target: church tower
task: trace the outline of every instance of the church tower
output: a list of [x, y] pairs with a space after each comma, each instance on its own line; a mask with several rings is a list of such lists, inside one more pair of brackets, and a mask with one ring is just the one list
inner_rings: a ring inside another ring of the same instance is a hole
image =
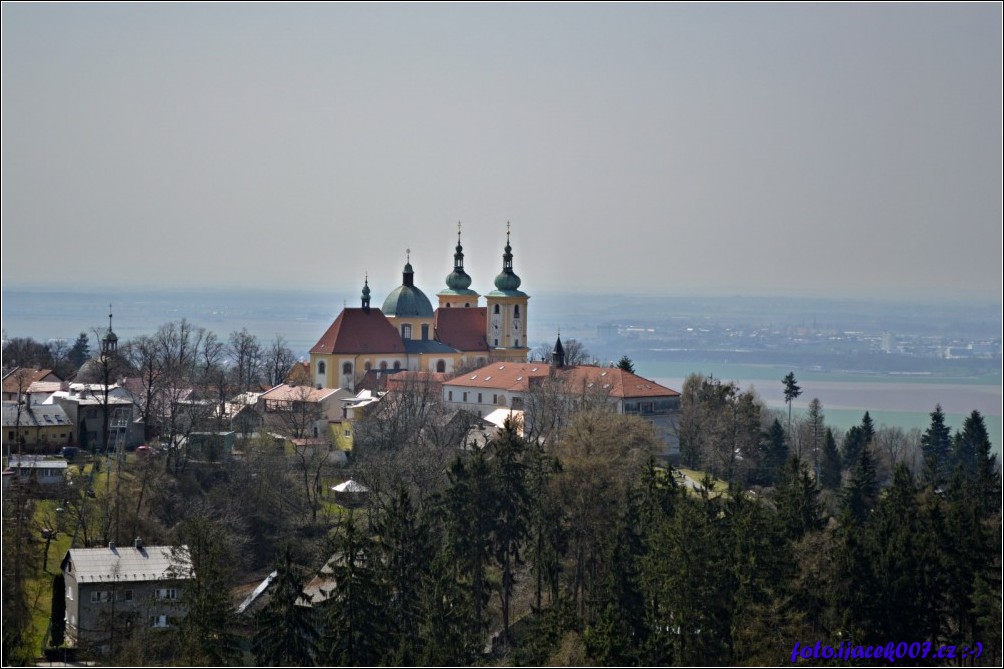
[[507, 242], [504, 250], [502, 272], [495, 277], [495, 290], [486, 294], [487, 306], [487, 322], [486, 337], [492, 359], [519, 362], [525, 362], [529, 351], [527, 343], [527, 306], [529, 295], [519, 290], [521, 280], [513, 269], [513, 256], [510, 241], [510, 232], [507, 225]]
[[461, 240], [460, 222], [458, 222], [458, 239], [454, 256], [454, 269], [446, 278], [446, 288], [437, 294], [440, 308], [469, 308], [478, 306], [479, 294], [470, 288], [472, 281], [471, 277], [464, 271], [464, 255]]

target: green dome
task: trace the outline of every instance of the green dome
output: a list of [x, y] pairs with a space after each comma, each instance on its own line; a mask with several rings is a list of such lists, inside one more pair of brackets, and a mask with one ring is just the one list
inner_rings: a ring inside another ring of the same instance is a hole
[[383, 304], [382, 310], [385, 315], [399, 317], [433, 317], [433, 309], [427, 296], [419, 289], [413, 286], [407, 286], [401, 285], [388, 295]]
[[503, 292], [509, 292], [518, 291], [521, 284], [521, 280], [515, 273], [512, 267], [512, 248], [509, 242], [507, 232], [507, 243], [504, 249], [503, 262], [503, 268], [501, 273], [497, 275], [494, 282], [497, 290]]
[[404, 267], [402, 285], [392, 291], [384, 301], [382, 310], [385, 315], [395, 317], [412, 317], [433, 318], [432, 306], [429, 300], [421, 290], [414, 286], [414, 271], [409, 261]]

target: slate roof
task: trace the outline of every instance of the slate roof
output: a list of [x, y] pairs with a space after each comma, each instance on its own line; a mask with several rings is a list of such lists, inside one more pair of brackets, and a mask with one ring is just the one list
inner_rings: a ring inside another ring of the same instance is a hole
[[[191, 577], [191, 566], [187, 558], [182, 558], [182, 563], [172, 558], [172, 546], [154, 546], [144, 547], [124, 546], [78, 549], [69, 549], [60, 565], [63, 570], [72, 573], [77, 583], [136, 582], [187, 579]], [[180, 556], [187, 555], [187, 547], [183, 546], [179, 552]]]
[[405, 354], [405, 348], [401, 338], [396, 329], [379, 309], [345, 308], [309, 352], [320, 354]]
[[435, 336], [437, 340], [455, 349], [466, 352], [475, 351], [482, 351], [487, 352], [489, 348], [486, 340], [487, 312], [487, 307], [472, 307], [470, 308], [438, 308], [435, 313], [434, 326]]
[[22, 427], [42, 427], [71, 426], [72, 424], [61, 406], [54, 404], [39, 404], [23, 405], [18, 416], [18, 405], [14, 402], [4, 402], [2, 409], [2, 423], [4, 427], [14, 427], [18, 424]]

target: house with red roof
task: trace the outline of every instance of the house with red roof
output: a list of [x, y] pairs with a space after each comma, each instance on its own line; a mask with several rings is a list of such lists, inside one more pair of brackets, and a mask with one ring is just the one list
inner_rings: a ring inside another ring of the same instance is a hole
[[473, 412], [485, 416], [501, 408], [507, 408], [515, 413], [521, 412], [525, 421], [533, 421], [533, 411], [526, 411], [535, 392], [558, 392], [574, 398], [591, 398], [607, 402], [616, 413], [637, 415], [651, 422], [667, 447], [666, 454], [671, 455], [679, 452], [676, 424], [680, 406], [680, 392], [616, 367], [603, 367], [592, 365], [564, 365], [563, 351], [559, 336], [556, 345], [552, 364], [540, 362], [495, 362], [459, 375], [442, 383], [442, 401], [448, 406]]

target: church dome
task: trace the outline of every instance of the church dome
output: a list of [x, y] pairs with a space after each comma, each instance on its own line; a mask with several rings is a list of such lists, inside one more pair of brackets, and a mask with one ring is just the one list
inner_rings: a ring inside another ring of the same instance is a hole
[[410, 317], [433, 318], [433, 308], [427, 296], [414, 285], [414, 271], [409, 261], [404, 268], [402, 285], [395, 289], [388, 295], [383, 304], [382, 311], [386, 316], [395, 317]]

